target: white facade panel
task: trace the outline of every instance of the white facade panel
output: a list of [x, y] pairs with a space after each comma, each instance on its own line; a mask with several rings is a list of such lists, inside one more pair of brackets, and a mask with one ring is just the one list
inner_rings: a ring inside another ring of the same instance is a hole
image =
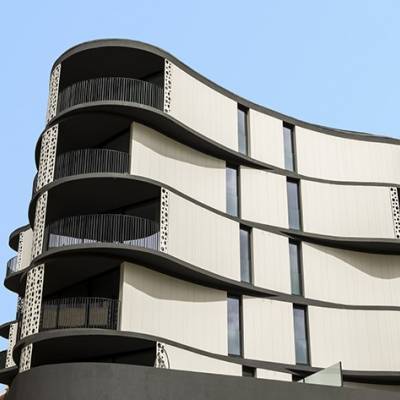
[[200, 349], [219, 354], [227, 355], [227, 296], [226, 292], [209, 288], [194, 284], [159, 273], [138, 265], [124, 262], [122, 266], [123, 270], [122, 274], [123, 280], [122, 284], [120, 330], [129, 331], [153, 335], [168, 339]]
[[199, 267], [228, 278], [240, 280], [240, 266], [239, 223], [217, 214], [193, 203], [173, 193], [170, 193], [169, 200], [168, 254]]
[[398, 311], [336, 309], [316, 307], [308, 307], [310, 334], [310, 344], [312, 365], [316, 367], [327, 367], [340, 361], [344, 370], [396, 371], [400, 369], [400, 359], [398, 355], [400, 351], [400, 343], [398, 339], [400, 334], [400, 312]]
[[248, 297], [243, 296], [243, 318], [244, 358], [283, 363], [295, 363], [293, 321], [293, 313], [292, 304], [263, 298]]
[[236, 102], [216, 91], [188, 74], [178, 67], [171, 63], [171, 96], [170, 115], [189, 127], [208, 138], [234, 150], [238, 151], [237, 105]]
[[130, 170], [131, 174], [146, 177], [170, 186], [197, 200], [222, 211], [226, 209], [226, 177], [225, 162], [192, 149], [171, 139], [164, 135], [146, 126], [135, 122], [131, 127], [131, 165]]
[[32, 257], [32, 247], [33, 233], [32, 229], [29, 228], [21, 233], [23, 239], [22, 240], [21, 264], [20, 269], [24, 269], [28, 267], [30, 265]]
[[256, 286], [286, 293], [291, 293], [290, 271], [289, 246], [287, 237], [253, 228], [252, 232], [253, 248], [253, 277], [255, 286]]
[[339, 137], [314, 131], [300, 127], [296, 127], [297, 164], [299, 173], [308, 176], [331, 180], [394, 183], [400, 184], [400, 145], [374, 142]]
[[400, 302], [400, 256], [365, 253], [332, 248], [303, 243], [302, 249], [303, 259], [304, 289], [306, 297], [320, 300], [353, 305], [367, 305], [398, 306]]
[[243, 219], [265, 224], [288, 228], [288, 216], [287, 195], [286, 180], [285, 176], [242, 166], [240, 170], [241, 213]]
[[393, 220], [389, 188], [373, 186], [358, 186], [320, 183], [302, 180], [301, 187], [303, 222], [304, 231], [325, 235], [352, 237], [394, 238]]
[[284, 153], [283, 130], [283, 125], [282, 120], [278, 119], [257, 111], [250, 109], [248, 114], [249, 122], [250, 146], [250, 156], [253, 158], [268, 164], [276, 166], [280, 168], [284, 168]]
[[256, 376], [257, 378], [274, 380], [285, 381], [292, 381], [292, 375], [287, 373], [284, 373], [276, 371], [263, 369], [257, 368], [256, 372]]

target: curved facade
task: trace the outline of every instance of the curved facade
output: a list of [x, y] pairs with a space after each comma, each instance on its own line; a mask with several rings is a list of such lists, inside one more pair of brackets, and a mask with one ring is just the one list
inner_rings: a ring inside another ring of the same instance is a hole
[[[16, 320], [0, 326], [0, 334], [9, 339], [9, 347], [1, 353], [0, 381], [10, 385], [10, 399], [27, 398], [33, 389], [44, 399], [54, 397], [56, 382], [68, 392], [76, 374], [85, 374], [90, 361], [92, 375], [84, 389], [86, 398], [98, 398], [97, 380], [108, 381], [124, 399], [131, 388], [130, 374], [155, 381], [154, 394], [165, 381], [168, 394], [180, 397], [192, 387], [208, 385], [207, 398], [238, 397], [245, 390], [256, 398], [268, 390], [278, 398], [375, 398], [378, 389], [380, 398], [395, 398], [400, 382], [400, 363], [398, 337], [400, 330], [400, 250], [399, 177], [400, 140], [328, 128], [296, 120], [256, 105], [217, 86], [164, 51], [143, 43], [123, 40], [105, 40], [81, 44], [67, 51], [54, 63], [50, 78], [47, 123], [37, 143], [36, 156], [38, 172], [33, 185], [28, 225], [13, 231], [9, 240], [17, 255], [7, 263], [5, 286], [19, 295]], [[326, 381], [325, 369], [340, 362], [336, 383]], [[216, 376], [203, 373], [224, 375], [230, 390], [218, 390]], [[136, 378], [139, 398], [148, 399], [145, 381]], [[314, 387], [307, 382], [341, 386], [337, 388]], [[178, 395], [173, 387], [183, 381], [182, 392]], [[52, 384], [44, 380], [51, 369]]]

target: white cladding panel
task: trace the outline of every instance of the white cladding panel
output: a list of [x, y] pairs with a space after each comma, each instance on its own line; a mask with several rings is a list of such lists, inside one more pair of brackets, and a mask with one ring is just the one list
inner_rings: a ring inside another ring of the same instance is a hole
[[274, 380], [285, 381], [292, 381], [292, 375], [290, 374], [276, 371], [263, 369], [257, 368], [256, 372], [256, 376], [257, 378]]
[[168, 254], [199, 267], [228, 278], [240, 280], [240, 264], [239, 223], [217, 214], [193, 203], [171, 192], [169, 196], [169, 216], [168, 239]]
[[234, 150], [238, 151], [237, 107], [237, 103], [201, 82], [171, 63], [171, 74], [172, 78], [171, 87], [171, 98], [170, 115], [197, 132], [217, 142]]
[[157, 336], [168, 339], [200, 349], [220, 354], [227, 355], [227, 296], [226, 292], [205, 287], [174, 278], [131, 263], [123, 262], [123, 277], [121, 303], [121, 330], [143, 333]]
[[334, 236], [388, 238], [394, 238], [394, 231], [389, 187], [365, 186], [358, 186], [320, 183], [302, 180], [301, 185], [303, 224], [305, 231], [314, 233]]
[[351, 251], [303, 243], [302, 249], [303, 261], [304, 289], [306, 297], [326, 301], [354, 305], [369, 305], [398, 306], [400, 302], [400, 256], [375, 254]]
[[300, 174], [331, 180], [373, 182], [400, 183], [400, 145], [373, 142], [339, 137], [314, 131], [296, 126], [297, 167]]
[[295, 363], [293, 324], [293, 311], [291, 303], [282, 302], [260, 298], [249, 297], [243, 296], [243, 321], [244, 355], [245, 358], [284, 363]]
[[30, 228], [22, 232], [23, 238], [22, 247], [21, 260], [21, 264], [20, 268], [23, 269], [27, 268], [30, 265], [32, 257], [32, 246], [33, 232]]
[[243, 219], [265, 224], [283, 227], [288, 227], [288, 213], [286, 180], [285, 176], [271, 173], [265, 171], [241, 166], [240, 171], [241, 212], [241, 215]]
[[131, 174], [146, 177], [171, 186], [191, 197], [220, 210], [225, 212], [226, 204], [226, 177], [225, 161], [212, 157], [179, 143], [152, 129], [138, 123], [134, 122], [131, 127], [131, 165], [130, 170]]
[[250, 156], [265, 163], [284, 168], [284, 153], [283, 130], [283, 121], [278, 119], [251, 109], [250, 108], [248, 116], [249, 120], [250, 142]]
[[254, 283], [257, 286], [281, 292], [290, 293], [291, 291], [290, 273], [289, 246], [287, 237], [253, 228], [252, 232], [253, 248], [253, 261]]
[[310, 333], [310, 344], [312, 365], [316, 367], [327, 367], [342, 360], [342, 368], [348, 370], [356, 370], [395, 371], [400, 369], [400, 359], [398, 355], [400, 351], [400, 343], [398, 339], [400, 334], [400, 311], [355, 310], [324, 308], [309, 306], [308, 310]]
[[242, 375], [242, 368], [241, 364], [231, 363], [189, 351], [169, 345], [165, 345], [165, 349], [168, 355], [171, 369], [205, 373], [209, 373], [240, 376]]

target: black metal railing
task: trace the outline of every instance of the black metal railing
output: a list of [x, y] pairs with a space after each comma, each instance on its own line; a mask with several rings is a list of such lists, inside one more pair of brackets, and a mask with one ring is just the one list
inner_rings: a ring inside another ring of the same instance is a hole
[[15, 256], [10, 259], [9, 259], [7, 263], [6, 276], [7, 277], [12, 273], [13, 273], [17, 271], [18, 257], [19, 256]]
[[40, 331], [55, 329], [82, 328], [92, 328], [111, 329], [116, 330], [118, 325], [119, 300], [106, 298], [90, 297], [72, 297], [70, 298], [60, 298], [45, 300], [42, 304], [40, 323]]
[[5, 350], [0, 352], [0, 369], [4, 369], [5, 367], [7, 354], [7, 350]]
[[101, 77], [77, 82], [65, 88], [59, 93], [57, 105], [57, 112], [61, 112], [69, 108], [79, 104], [101, 101], [123, 101], [144, 104], [162, 110], [164, 98], [163, 88], [152, 83], [136, 79], [120, 77]]
[[54, 175], [54, 179], [58, 179], [63, 177], [81, 174], [104, 172], [125, 173], [129, 172], [129, 153], [114, 150], [98, 148], [100, 149], [82, 149], [64, 153], [57, 156], [55, 166]]
[[45, 232], [47, 239], [47, 248], [59, 247], [98, 242], [105, 243], [116, 243], [142, 247], [157, 250], [159, 243], [159, 223], [142, 217], [119, 214], [94, 214], [68, 217], [51, 223], [46, 227]]

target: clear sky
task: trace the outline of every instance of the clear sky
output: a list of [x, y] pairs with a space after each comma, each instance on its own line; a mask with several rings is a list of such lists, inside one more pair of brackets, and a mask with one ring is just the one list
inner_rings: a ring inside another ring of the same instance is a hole
[[[399, 78], [400, 0], [249, 0], [240, 2], [235, 0], [168, 1], [154, 0], [107, 0], [29, 1], [7, 0], [2, 3], [0, 14], [0, 31], [2, 40], [0, 56], [1, 151], [0, 162], [2, 182], [0, 238], [1, 277], [5, 275], [6, 261], [15, 254], [7, 245], [9, 232], [27, 223], [27, 212], [34, 173], [34, 145], [44, 126], [48, 89], [48, 75], [52, 64], [61, 53], [77, 43], [100, 38], [124, 38], [145, 41], [165, 49], [202, 74], [226, 88], [262, 105], [307, 121], [339, 128], [371, 132], [400, 137], [400, 130], [396, 123], [399, 104], [400, 83]], [[2, 287], [0, 291], [0, 323], [13, 319], [15, 314], [15, 296]], [[0, 350], [6, 346], [6, 341], [0, 341]]]

